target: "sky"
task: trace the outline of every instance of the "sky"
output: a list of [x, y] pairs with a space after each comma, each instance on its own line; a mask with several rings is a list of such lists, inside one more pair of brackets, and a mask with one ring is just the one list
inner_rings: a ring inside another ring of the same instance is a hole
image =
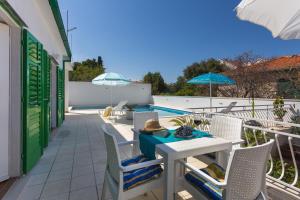
[[72, 52], [74, 61], [79, 61], [89, 58], [102, 57], [107, 72], [117, 72], [132, 80], [141, 80], [146, 72], [161, 72], [166, 82], [175, 82], [185, 67], [193, 63], [210, 58], [220, 59], [225, 58], [233, 58], [246, 51], [251, 51], [256, 55], [267, 57], [300, 54], [300, 41], [294, 40], [286, 41], [273, 38], [270, 32], [264, 28], [251, 23], [239, 20], [236, 16], [234, 9], [238, 4], [239, 0], [60, 0], [60, 9], [65, 22], [67, 10], [69, 11], [69, 26], [78, 28], [69, 34]]

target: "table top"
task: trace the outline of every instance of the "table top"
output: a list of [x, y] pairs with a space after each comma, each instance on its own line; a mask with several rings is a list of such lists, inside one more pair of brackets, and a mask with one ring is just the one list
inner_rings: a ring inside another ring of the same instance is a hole
[[210, 138], [208, 137], [202, 137], [204, 138], [200, 138], [191, 140], [184, 140], [182, 141], [169, 143], [159, 144], [156, 145], [156, 152], [163, 156], [166, 156], [170, 158], [177, 159], [185, 158], [190, 156], [194, 156], [202, 154], [227, 150], [231, 150], [232, 146], [232, 141], [221, 138], [215, 137]]

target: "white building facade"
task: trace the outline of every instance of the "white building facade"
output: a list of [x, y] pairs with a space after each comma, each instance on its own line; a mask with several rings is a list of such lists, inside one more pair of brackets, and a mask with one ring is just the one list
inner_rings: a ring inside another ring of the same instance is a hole
[[1, 67], [0, 80], [1, 95], [0, 102], [0, 125], [1, 129], [0, 152], [0, 182], [11, 177], [19, 176], [30, 171], [38, 161], [51, 136], [51, 130], [61, 125], [64, 118], [64, 111], [68, 106], [64, 100], [65, 96], [64, 93], [68, 80], [68, 71], [71, 70], [71, 53], [58, 4], [57, 0], [0, 0], [0, 69]]

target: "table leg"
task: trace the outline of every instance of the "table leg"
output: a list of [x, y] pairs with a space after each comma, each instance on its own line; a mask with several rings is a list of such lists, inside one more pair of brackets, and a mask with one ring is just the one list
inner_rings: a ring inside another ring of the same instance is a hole
[[171, 159], [167, 157], [165, 157], [164, 168], [165, 166], [164, 173], [165, 171], [164, 189], [163, 194], [164, 192], [164, 200], [173, 200], [175, 199], [174, 182], [174, 174], [175, 176], [174, 167], [174, 160]]
[[[186, 170], [184, 165], [183, 165], [178, 161], [182, 161], [180, 160], [187, 162], [187, 158], [182, 159], [178, 160], [177, 160], [173, 163], [175, 164], [174, 171], [175, 171], [174, 178], [174, 186], [175, 190], [174, 188], [175, 194], [177, 194], [179, 192], [183, 190], [184, 190], [181, 179], [182, 179], [184, 175]], [[174, 195], [176, 196], [178, 195]]]
[[[139, 143], [134, 143], [133, 145], [132, 152], [132, 156], [135, 156], [139, 154]], [[134, 140], [138, 141], [139, 139], [139, 137], [137, 133], [136, 132], [132, 132], [134, 133], [133, 141]]]
[[216, 152], [216, 158], [217, 164], [218, 164], [225, 169], [227, 168], [228, 161], [229, 155], [230, 157], [231, 147], [230, 149], [218, 152]]

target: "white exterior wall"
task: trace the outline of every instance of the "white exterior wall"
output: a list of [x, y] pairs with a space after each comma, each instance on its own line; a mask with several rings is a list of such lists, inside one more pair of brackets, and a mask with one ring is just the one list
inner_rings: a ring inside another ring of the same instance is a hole
[[8, 179], [9, 171], [8, 173], [9, 160], [8, 156], [9, 154], [8, 150], [9, 138], [9, 91], [10, 59], [10, 48], [9, 27], [5, 24], [0, 23], [0, 72], [1, 70], [0, 77], [0, 89], [1, 93], [0, 104], [0, 128], [1, 126], [0, 136], [1, 140], [0, 141], [0, 182], [4, 180]]
[[65, 48], [58, 29], [53, 15], [49, 4], [48, 0], [6, 0], [14, 9], [22, 19], [27, 25], [30, 32], [43, 44], [43, 48], [47, 50], [49, 54], [55, 58], [62, 68], [63, 55], [67, 55]]
[[[90, 82], [69, 82], [69, 106], [101, 106], [110, 105], [110, 98], [111, 86], [102, 86], [94, 85]], [[126, 86], [122, 86], [112, 87], [112, 100], [113, 106], [123, 100], [127, 100], [129, 104], [149, 104], [151, 101], [151, 84], [144, 84], [134, 83]]]
[[[209, 107], [210, 105], [210, 98], [208, 97], [202, 97], [196, 96], [198, 97], [172, 96], [153, 96], [153, 104], [158, 105], [170, 107], [180, 108], [185, 109], [192, 108]], [[224, 107], [228, 106], [231, 102], [237, 102], [236, 106], [251, 106], [251, 104], [252, 100], [248, 98], [233, 98], [227, 97], [213, 97], [212, 104], [213, 107]], [[255, 100], [255, 105], [272, 105], [274, 100], [272, 99], [264, 99], [258, 98], [256, 99]], [[296, 110], [300, 110], [300, 100], [285, 100], [285, 103], [290, 104], [295, 104]]]
[[69, 104], [69, 70], [65, 69], [65, 112], [69, 111], [68, 110]]
[[[1, 137], [0, 144], [0, 181], [4, 178], [3, 174], [7, 174], [3, 167], [4, 166], [8, 168], [8, 176], [13, 177], [20, 176], [22, 171], [22, 162], [21, 158], [22, 146], [21, 95], [22, 91], [21, 84], [21, 72], [22, 68], [21, 63], [21, 37], [22, 29], [7, 13], [0, 10], [0, 22], [6, 23], [9, 27], [9, 38], [3, 39], [1, 35], [0, 40], [0, 66], [1, 70], [0, 77], [0, 89], [1, 93], [0, 114], [0, 125], [1, 129], [0, 133]], [[56, 60], [61, 67], [63, 66], [63, 57], [67, 55], [66, 51], [48, 0], [6, 0], [16, 12], [21, 19], [25, 22], [28, 27], [27, 29], [43, 44], [43, 48]], [[4, 137], [6, 133], [8, 133], [8, 137]], [[5, 64], [8, 58], [8, 65]], [[8, 156], [8, 164], [7, 160], [5, 156]], [[6, 46], [8, 42], [10, 46]]]

